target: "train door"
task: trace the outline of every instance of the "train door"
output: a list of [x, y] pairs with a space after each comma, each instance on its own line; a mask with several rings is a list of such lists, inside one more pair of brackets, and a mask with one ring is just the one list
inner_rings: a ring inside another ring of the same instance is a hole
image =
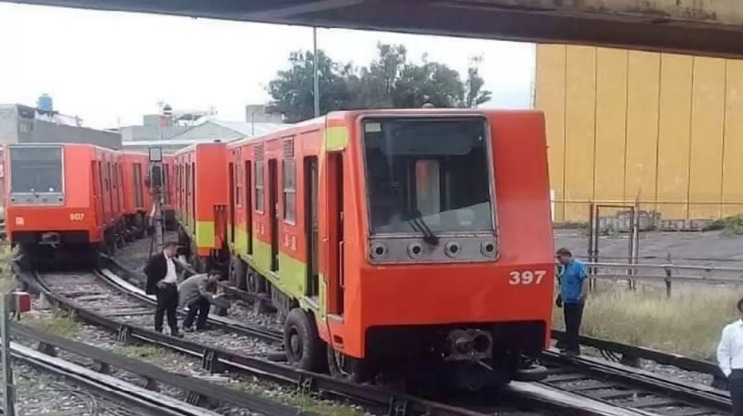
[[102, 219], [103, 212], [102, 214], [103, 207], [102, 206], [101, 189], [101, 185], [99, 173], [99, 162], [95, 161], [91, 161], [92, 179], [92, 186], [93, 198], [94, 210], [96, 218], [96, 223], [100, 223]]
[[305, 241], [307, 241], [307, 251], [306, 255], [308, 260], [307, 271], [307, 291], [306, 295], [310, 297], [319, 297], [318, 249], [318, 173], [317, 158], [313, 156], [304, 158], [304, 176], [305, 187], [304, 192], [305, 210]]
[[329, 267], [330, 275], [328, 281], [329, 286], [328, 291], [329, 296], [327, 308], [329, 313], [340, 316], [344, 313], [344, 236], [343, 228], [344, 210], [344, 196], [343, 153], [328, 153], [327, 162], [328, 173], [326, 186], [327, 192], [329, 251]]
[[228, 178], [229, 195], [230, 219], [229, 217], [230, 225], [230, 242], [234, 243], [236, 238], [235, 237], [236, 230], [235, 221], [235, 213], [236, 209], [235, 198], [236, 187], [235, 180], [235, 163], [229, 163]]
[[253, 209], [253, 204], [251, 191], [252, 185], [252, 170], [251, 161], [245, 161], [245, 180], [244, 184], [245, 194], [245, 213], [246, 215], [245, 220], [248, 239], [247, 240], [247, 254], [253, 254], [253, 219], [252, 215]]
[[277, 202], [278, 192], [277, 163], [276, 159], [271, 159], [268, 161], [269, 179], [269, 207], [268, 205], [269, 213], [271, 246], [271, 271], [278, 271], [279, 265], [278, 256], [279, 258], [279, 248], [278, 215]]

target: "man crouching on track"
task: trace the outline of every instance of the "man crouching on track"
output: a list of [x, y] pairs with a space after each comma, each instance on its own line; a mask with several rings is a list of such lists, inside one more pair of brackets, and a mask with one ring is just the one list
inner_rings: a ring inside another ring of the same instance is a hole
[[176, 266], [174, 261], [177, 251], [177, 243], [173, 242], [168, 242], [164, 245], [162, 253], [154, 256], [150, 259], [144, 270], [147, 277], [146, 290], [146, 294], [155, 294], [157, 298], [157, 305], [154, 324], [156, 332], [162, 332], [163, 320], [164, 314], [167, 314], [168, 324], [170, 328], [172, 336], [179, 337], [183, 337], [178, 331], [176, 310], [177, 311], [179, 298], [178, 294]]
[[183, 327], [184, 331], [189, 332], [193, 331], [192, 327], [194, 320], [198, 314], [196, 321], [196, 331], [206, 330], [206, 323], [212, 301], [221, 296], [212, 294], [216, 289], [218, 281], [222, 280], [221, 273], [215, 269], [206, 274], [197, 274], [190, 277], [180, 284], [178, 289], [180, 300], [180, 307], [184, 308], [188, 307], [188, 312], [186, 317], [183, 322]]

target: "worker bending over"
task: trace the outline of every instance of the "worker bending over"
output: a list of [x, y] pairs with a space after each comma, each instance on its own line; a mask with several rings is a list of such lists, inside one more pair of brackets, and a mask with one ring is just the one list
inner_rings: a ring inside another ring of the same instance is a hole
[[195, 319], [196, 321], [196, 330], [198, 331], [207, 329], [206, 324], [211, 304], [219, 295], [215, 295], [217, 284], [222, 279], [220, 271], [213, 270], [206, 274], [197, 274], [188, 278], [179, 285], [178, 290], [181, 308], [188, 308], [187, 314], [183, 322], [183, 330], [187, 332], [193, 331], [193, 325]]

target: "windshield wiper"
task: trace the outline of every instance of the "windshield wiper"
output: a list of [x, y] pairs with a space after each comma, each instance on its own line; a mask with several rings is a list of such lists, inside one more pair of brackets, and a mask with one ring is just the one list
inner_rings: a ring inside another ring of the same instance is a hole
[[419, 210], [413, 209], [407, 220], [410, 225], [415, 231], [423, 234], [423, 241], [428, 244], [434, 246], [439, 245], [439, 239], [433, 232], [423, 219], [422, 214]]

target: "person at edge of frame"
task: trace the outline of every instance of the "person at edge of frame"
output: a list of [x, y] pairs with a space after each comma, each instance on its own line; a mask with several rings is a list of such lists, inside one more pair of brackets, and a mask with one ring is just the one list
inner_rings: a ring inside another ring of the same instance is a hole
[[573, 257], [571, 252], [566, 248], [560, 248], [556, 253], [556, 257], [558, 261], [558, 271], [559, 293], [556, 300], [556, 306], [563, 308], [564, 316], [566, 338], [561, 351], [567, 355], [576, 356], [580, 354], [579, 338], [580, 330], [585, 302], [587, 295], [587, 286], [586, 282], [587, 274], [586, 268], [583, 262]]
[[171, 336], [178, 337], [182, 337], [182, 335], [178, 330], [176, 314], [179, 300], [177, 282], [178, 278], [174, 259], [177, 253], [178, 246], [176, 242], [170, 241], [164, 244], [162, 252], [151, 257], [145, 267], [144, 272], [147, 277], [146, 288], [146, 293], [156, 295], [157, 301], [157, 306], [154, 318], [154, 326], [156, 332], [162, 332], [164, 314], [166, 314]]
[[188, 278], [179, 285], [178, 290], [181, 308], [188, 308], [187, 314], [183, 322], [183, 331], [192, 333], [194, 320], [196, 319], [196, 331], [208, 330], [206, 324], [211, 304], [220, 298], [220, 295], [214, 295], [219, 281], [223, 280], [221, 272], [217, 270], [212, 270], [207, 274], [197, 274]]
[[717, 358], [719, 367], [726, 378], [732, 404], [732, 416], [743, 416], [743, 298], [741, 298], [736, 305], [739, 316], [737, 320], [725, 326], [722, 331], [721, 338], [717, 351]]

